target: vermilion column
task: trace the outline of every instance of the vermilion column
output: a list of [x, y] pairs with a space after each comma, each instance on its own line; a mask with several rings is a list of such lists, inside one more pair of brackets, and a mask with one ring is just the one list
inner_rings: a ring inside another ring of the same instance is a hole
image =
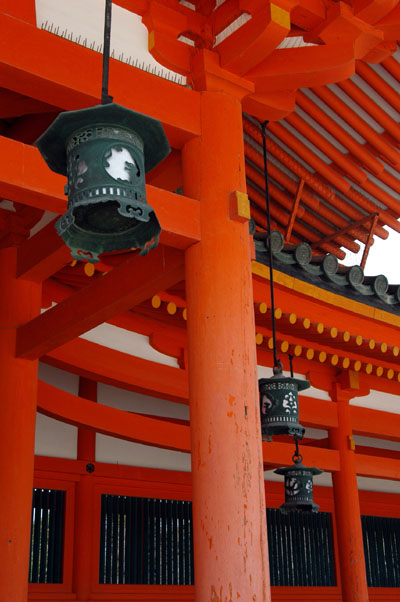
[[[75, 510], [75, 533], [73, 582], [77, 600], [86, 602], [91, 590], [92, 570], [94, 558], [92, 529], [93, 525], [94, 489], [94, 473], [87, 473], [81, 477], [77, 486]], [[77, 459], [90, 463], [95, 463], [95, 442], [96, 434], [93, 430], [83, 427], [78, 427], [78, 442]], [[79, 396], [97, 402], [97, 382], [81, 377], [79, 381]]]
[[331, 394], [332, 400], [336, 402], [338, 415], [338, 428], [329, 430], [329, 437], [330, 447], [339, 451], [340, 457], [340, 471], [333, 473], [333, 488], [335, 508], [337, 535], [343, 602], [368, 602], [368, 594], [359, 500], [355, 463], [355, 454], [351, 447], [352, 430], [349, 403], [349, 395], [336, 384]]
[[15, 359], [16, 328], [32, 319], [40, 312], [41, 296], [41, 286], [36, 283], [16, 279], [16, 248], [0, 250], [0, 460], [0, 600], [10, 602], [23, 602], [27, 601], [30, 530], [32, 499], [37, 385], [37, 361]]
[[183, 150], [184, 193], [201, 201], [201, 242], [188, 249], [186, 256], [186, 288], [188, 312], [188, 345], [193, 493], [194, 549], [196, 598], [197, 602], [258, 601], [270, 600], [262, 453], [256, 375], [255, 336], [249, 237], [248, 224], [230, 219], [230, 195], [235, 190], [245, 192], [245, 179], [241, 104], [235, 99], [222, 93], [203, 92], [201, 96], [201, 138], [190, 141]]

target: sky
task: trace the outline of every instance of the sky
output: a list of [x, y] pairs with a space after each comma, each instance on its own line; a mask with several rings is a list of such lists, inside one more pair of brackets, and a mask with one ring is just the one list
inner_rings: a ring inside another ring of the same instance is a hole
[[[58, 27], [60, 32], [66, 30], [66, 36], [72, 35], [74, 40], [80, 37], [80, 41], [87, 39], [87, 46], [94, 44], [95, 49], [101, 46], [103, 39], [104, 17], [104, 0], [69, 0], [65, 2], [61, 0], [36, 0], [37, 23], [40, 28], [45, 24], [45, 28], [53, 27], [53, 31]], [[174, 74], [156, 62], [147, 50], [147, 29], [141, 22], [140, 17], [113, 4], [112, 18], [111, 47], [114, 51], [114, 57], [124, 60], [132, 56], [133, 62], [136, 58], [144, 68], [162, 68], [164, 73]], [[388, 278], [390, 284], [400, 284], [400, 234], [388, 228], [389, 237], [385, 240], [375, 237], [374, 242], [369, 252], [367, 263], [365, 269], [365, 274], [373, 276], [383, 274]], [[361, 250], [359, 254], [347, 252], [346, 259], [342, 262], [346, 265], [360, 265], [364, 245], [360, 244]], [[179, 75], [179, 81], [184, 84], [184, 79]]]
[[[389, 231], [389, 235], [387, 239], [383, 240], [377, 237], [374, 238], [374, 243], [371, 247], [368, 256], [364, 272], [368, 276], [374, 276], [382, 274], [387, 277], [390, 284], [400, 284], [400, 233], [395, 232], [390, 228], [384, 228]], [[364, 245], [360, 243], [361, 250], [358, 254], [347, 252], [346, 259], [342, 262], [346, 265], [359, 265], [361, 261]]]

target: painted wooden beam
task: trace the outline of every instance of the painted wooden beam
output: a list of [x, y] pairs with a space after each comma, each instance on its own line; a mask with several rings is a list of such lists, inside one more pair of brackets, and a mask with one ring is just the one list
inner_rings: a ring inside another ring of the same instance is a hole
[[17, 356], [32, 359], [37, 358], [102, 323], [113, 316], [144, 301], [160, 290], [166, 289], [184, 279], [184, 261], [182, 252], [169, 248], [160, 246], [144, 257], [136, 253], [129, 257], [126, 261], [86, 287], [75, 293], [54, 307], [18, 329], [17, 338]]
[[[303, 456], [303, 464], [310, 467], [314, 466], [328, 472], [339, 471], [340, 467], [339, 453], [335, 450], [309, 446], [301, 447], [301, 453]], [[263, 450], [264, 470], [269, 470], [274, 467], [283, 466], [289, 466], [293, 464], [292, 458], [294, 451], [294, 444], [272, 441], [274, 442], [263, 442]]]
[[[67, 201], [63, 192], [66, 178], [50, 171], [36, 148], [5, 137], [0, 137], [0, 197], [59, 214], [64, 213], [67, 207]], [[153, 208], [160, 222], [162, 230], [160, 241], [164, 244], [178, 248], [184, 249], [200, 239], [199, 222], [199, 201], [150, 185], [146, 185], [146, 194], [148, 202]], [[18, 263], [19, 276], [36, 281], [46, 278], [65, 265], [70, 257], [68, 252], [62, 250], [64, 244], [55, 234], [52, 224], [31, 239], [20, 249]]]
[[128, 412], [104, 405], [94, 403], [89, 400], [70, 394], [44, 382], [38, 381], [38, 409], [40, 413], [75, 426], [84, 426], [102, 434], [115, 437], [134, 442], [184, 452], [190, 452], [190, 431], [187, 425], [168, 422], [156, 418]]
[[362, 476], [381, 479], [400, 480], [400, 460], [392, 458], [375, 456], [360, 454], [356, 454], [355, 457], [356, 469], [357, 475]]
[[55, 227], [55, 220], [53, 220], [18, 248], [17, 263], [17, 276], [31, 281], [42, 282], [72, 261], [70, 250], [65, 244], [63, 240], [57, 233]]
[[[103, 55], [2, 13], [0, 17], [0, 27], [2, 34], [0, 45], [0, 86], [58, 107], [63, 110], [74, 110], [98, 104], [100, 100], [102, 60]], [[115, 60], [110, 60], [110, 91], [117, 103], [160, 120], [163, 124], [171, 144], [174, 148], [179, 148], [191, 137], [199, 134], [200, 110], [200, 95], [186, 87], [176, 84]], [[20, 40], [30, 52], [21, 52]]]
[[48, 352], [41, 360], [46, 363], [67, 371], [98, 381], [105, 384], [148, 395], [187, 404], [188, 400], [188, 383], [186, 371], [161, 364], [127, 354], [80, 338], [76, 339]]
[[357, 435], [365, 436], [380, 437], [387, 440], [400, 441], [400, 415], [361, 407], [350, 406], [350, 411], [352, 423], [353, 433]]

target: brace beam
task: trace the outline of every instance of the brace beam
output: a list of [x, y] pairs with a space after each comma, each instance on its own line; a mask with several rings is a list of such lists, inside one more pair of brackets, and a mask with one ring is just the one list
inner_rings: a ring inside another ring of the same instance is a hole
[[147, 299], [160, 290], [166, 289], [184, 279], [184, 262], [182, 252], [166, 247], [159, 247], [143, 258], [137, 253], [96, 281], [72, 295], [54, 307], [18, 329], [17, 338], [17, 356], [32, 359], [36, 358], [80, 335], [115, 315], [133, 307]]

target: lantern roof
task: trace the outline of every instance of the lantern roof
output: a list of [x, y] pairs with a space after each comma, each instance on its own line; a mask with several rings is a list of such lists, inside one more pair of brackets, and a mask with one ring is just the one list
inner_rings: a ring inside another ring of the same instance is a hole
[[67, 174], [66, 145], [68, 138], [81, 129], [99, 126], [113, 126], [131, 130], [142, 140], [144, 148], [145, 169], [146, 173], [152, 169], [170, 153], [170, 147], [162, 126], [158, 120], [137, 112], [115, 103], [104, 104], [73, 111], [60, 112], [52, 124], [36, 142], [37, 146], [46, 162], [52, 171], [63, 175]]

